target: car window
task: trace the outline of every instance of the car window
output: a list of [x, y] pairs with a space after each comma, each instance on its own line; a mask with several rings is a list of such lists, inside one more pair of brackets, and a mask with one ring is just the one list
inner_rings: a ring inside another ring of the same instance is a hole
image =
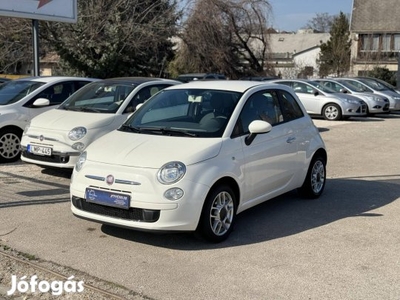
[[137, 92], [128, 105], [125, 109], [123, 113], [131, 113], [135, 111], [138, 104], [140, 104], [144, 102], [157, 93], [167, 87], [171, 86], [171, 84], [155, 84], [148, 86], [144, 87], [139, 91]]
[[293, 82], [293, 86], [292, 86], [295, 92], [298, 93], [314, 94], [315, 90], [311, 87], [304, 83], [300, 82]]
[[0, 105], [5, 105], [14, 103], [20, 100], [24, 97], [36, 90], [38, 88], [45, 84], [44, 82], [31, 81], [27, 80], [21, 81], [10, 81], [5, 83], [0, 86]]
[[280, 91], [281, 101], [281, 105], [284, 121], [290, 121], [299, 118], [303, 117], [304, 115], [297, 101], [296, 100], [289, 92], [285, 91]]
[[283, 122], [283, 116], [280, 108], [278, 95], [276, 90], [268, 90], [258, 92], [250, 96], [243, 108], [235, 127], [235, 135], [247, 134], [249, 131], [248, 127], [251, 122], [255, 120], [263, 120], [268, 122], [273, 125]]

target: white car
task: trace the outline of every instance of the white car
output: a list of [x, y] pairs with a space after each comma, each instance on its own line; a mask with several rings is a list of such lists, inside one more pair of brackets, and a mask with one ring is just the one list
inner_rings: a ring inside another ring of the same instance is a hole
[[327, 154], [323, 141], [316, 127], [293, 91], [288, 86], [252, 81], [194, 81], [165, 89], [147, 101], [118, 129], [103, 136], [89, 145], [79, 158], [72, 174], [70, 188], [71, 208], [74, 215], [93, 221], [140, 230], [161, 231], [199, 231], [208, 241], [219, 242], [226, 239], [232, 230], [237, 214], [258, 204], [297, 188], [303, 196], [319, 198], [325, 187]]
[[48, 110], [55, 108], [76, 91], [85, 85], [95, 80], [90, 78], [51, 76], [47, 77], [32, 77], [19, 79], [8, 81], [0, 85], [0, 163], [17, 161], [20, 156], [20, 144], [23, 131], [26, 126], [32, 118]]
[[273, 80], [273, 82], [290, 86], [298, 96], [309, 115], [323, 116], [327, 120], [333, 121], [345, 119], [352, 117], [360, 117], [367, 116], [367, 112], [368, 108], [366, 103], [362, 100], [354, 96], [342, 93], [339, 93], [320, 84], [312, 80], [298, 79], [282, 79], [278, 80]]
[[25, 162], [40, 165], [44, 167], [68, 168], [72, 169], [81, 153], [90, 143], [106, 133], [119, 127], [135, 109], [136, 105], [142, 103], [152, 95], [165, 88], [177, 84], [182, 84], [179, 81], [155, 78], [135, 77], [124, 77], [96, 81], [86, 86], [69, 98], [56, 109], [44, 113], [33, 119], [26, 128], [22, 137], [21, 145], [22, 149], [21, 160]]

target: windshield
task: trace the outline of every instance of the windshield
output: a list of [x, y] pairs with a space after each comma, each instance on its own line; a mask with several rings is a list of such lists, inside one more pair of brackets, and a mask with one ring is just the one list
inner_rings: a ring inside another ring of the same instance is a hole
[[313, 86], [326, 93], [336, 93], [336, 91], [332, 90], [333, 89], [327, 87], [323, 85], [318, 82], [314, 81], [309, 81], [309, 85], [310, 84]]
[[59, 109], [88, 112], [101, 113], [115, 113], [136, 86], [132, 84], [109, 82], [93, 82], [80, 89], [60, 105]]
[[374, 90], [381, 91], [388, 90], [388, 88], [382, 84], [376, 81], [368, 79], [360, 79], [358, 80]]
[[357, 86], [350, 82], [344, 81], [337, 81], [341, 84], [347, 88], [351, 91], [356, 92], [374, 92], [366, 87], [363, 87]]
[[4, 83], [0, 85], [0, 105], [6, 105], [14, 103], [18, 101], [32, 92], [41, 86], [45, 84], [44, 82], [30, 81], [9, 81]]
[[369, 88], [364, 84], [360, 82], [352, 80], [342, 79], [338, 80], [336, 80], [340, 83], [344, 85], [348, 84], [352, 85], [356, 87], [363, 92], [366, 92], [373, 93], [373, 90]]
[[221, 137], [230, 118], [232, 113], [242, 94], [237, 92], [203, 89], [174, 89], [170, 90], [163, 90], [145, 103], [123, 124], [119, 130], [123, 131], [147, 134], [171, 135], [178, 136], [205, 137]]

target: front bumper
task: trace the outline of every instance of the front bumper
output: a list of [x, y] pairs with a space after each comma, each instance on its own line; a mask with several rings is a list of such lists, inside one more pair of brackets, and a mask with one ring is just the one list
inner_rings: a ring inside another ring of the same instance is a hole
[[50, 156], [40, 155], [35, 154], [28, 152], [26, 146], [21, 146], [21, 160], [25, 162], [44, 166], [62, 168], [68, 168], [72, 169], [75, 165], [81, 152], [75, 151], [59, 151], [53, 150]]
[[365, 103], [363, 104], [348, 104], [343, 107], [343, 115], [346, 116], [366, 116], [367, 114], [367, 104]]

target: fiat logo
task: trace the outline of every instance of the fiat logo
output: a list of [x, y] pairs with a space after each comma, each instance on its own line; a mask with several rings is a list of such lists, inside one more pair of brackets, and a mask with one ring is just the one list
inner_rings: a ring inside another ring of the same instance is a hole
[[40, 141], [43, 141], [44, 140], [44, 136], [42, 135], [40, 135], [39, 138]]
[[106, 178], [106, 182], [108, 185], [112, 185], [114, 182], [114, 176], [112, 175], [108, 175]]

